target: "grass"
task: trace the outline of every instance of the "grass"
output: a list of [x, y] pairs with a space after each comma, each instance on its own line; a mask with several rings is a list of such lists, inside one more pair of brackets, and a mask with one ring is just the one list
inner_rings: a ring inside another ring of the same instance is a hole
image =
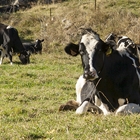
[[4, 63], [0, 66], [1, 72], [1, 76], [0, 83], [1, 87], [0, 96], [0, 126], [0, 139], [4, 140], [8, 139], [12, 140], [19, 139], [33, 140], [31, 139], [64, 140], [82, 140], [87, 139], [91, 140], [106, 139], [134, 139], [132, 140], [139, 139], [140, 135], [139, 133], [140, 129], [139, 124], [140, 119], [139, 115], [123, 116], [117, 116], [111, 115], [106, 117], [101, 115], [88, 113], [83, 115], [76, 115], [74, 111], [63, 112], [59, 112], [59, 106], [67, 101], [76, 97], [75, 92], [75, 85], [76, 81], [82, 72], [81, 69], [80, 58], [73, 58], [67, 55], [60, 49], [61, 54], [53, 53], [44, 53], [41, 55], [35, 55], [31, 56], [31, 64], [27, 65], [19, 65], [15, 62], [19, 62], [17, 56], [14, 56], [15, 65], [14, 63], [12, 66], [8, 63], [8, 60], [4, 59]]
[[[10, 24], [17, 28], [20, 36], [22, 40], [34, 40], [37, 38], [44, 38], [43, 47], [43, 55], [31, 55], [31, 63], [28, 65], [21, 65], [17, 56], [13, 56], [13, 62], [16, 62], [11, 66], [8, 60], [4, 58], [4, 62], [0, 67], [1, 74], [0, 79], [0, 140], [31, 140], [35, 139], [44, 140], [104, 140], [112, 139], [117, 140], [140, 140], [140, 129], [139, 125], [140, 117], [139, 115], [122, 116], [115, 116], [113, 115], [105, 116], [97, 114], [87, 113], [83, 115], [76, 115], [74, 111], [59, 112], [59, 106], [71, 99], [76, 99], [75, 90], [75, 85], [78, 78], [83, 73], [80, 58], [81, 57], [73, 58], [65, 54], [63, 49], [66, 43], [71, 42], [78, 42], [80, 37], [80, 27], [91, 27], [99, 33], [102, 39], [104, 39], [106, 35], [113, 31], [119, 34], [125, 34], [137, 42], [139, 42], [139, 16], [138, 5], [139, 1], [128, 0], [126, 3], [121, 0], [119, 2], [115, 0], [103, 0], [97, 2], [97, 11], [94, 11], [94, 3], [88, 0], [76, 1], [78, 2], [72, 0], [61, 3], [49, 5], [38, 5], [26, 11], [22, 11], [9, 15], [6, 14], [0, 15], [0, 22], [7, 24]], [[52, 10], [52, 14], [50, 18], [50, 7]], [[73, 24], [67, 27], [68, 22]], [[65, 20], [67, 22], [61, 22]]]

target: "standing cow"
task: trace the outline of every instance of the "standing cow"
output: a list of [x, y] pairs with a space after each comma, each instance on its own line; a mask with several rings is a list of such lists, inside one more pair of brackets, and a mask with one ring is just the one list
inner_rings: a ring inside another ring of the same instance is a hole
[[1, 49], [0, 47], [1, 53], [0, 65], [1, 64], [2, 64], [4, 57], [9, 57], [11, 65], [13, 63], [12, 60], [12, 53], [17, 53], [21, 62], [23, 63], [21, 64], [26, 64], [30, 62], [29, 57], [30, 55], [28, 54], [23, 46], [19, 36], [18, 33], [17, 29], [14, 28], [10, 26], [2, 24], [1, 22], [0, 25], [0, 43]]

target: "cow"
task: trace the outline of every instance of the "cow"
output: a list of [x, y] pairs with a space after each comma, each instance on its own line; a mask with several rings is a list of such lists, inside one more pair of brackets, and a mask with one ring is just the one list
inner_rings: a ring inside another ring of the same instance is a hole
[[109, 45], [109, 43], [104, 42], [97, 33], [90, 28], [91, 29], [85, 29], [83, 33], [79, 44], [69, 43], [65, 48], [65, 52], [71, 56], [75, 56], [80, 55], [81, 57], [84, 72], [83, 73], [84, 78], [93, 82], [99, 92], [92, 94], [91, 98], [88, 99], [84, 101], [83, 102], [77, 110], [78, 114], [82, 114], [84, 111], [84, 107], [89, 105], [90, 101], [91, 102], [101, 109], [104, 115], [107, 115], [115, 111], [118, 107], [129, 103], [140, 104], [140, 83], [139, 68], [134, 67], [136, 66], [135, 61], [134, 61], [128, 57], [126, 53], [127, 53], [126, 50], [118, 49], [113, 49], [113, 47]]
[[44, 40], [45, 39], [39, 40], [41, 39], [36, 39], [36, 41], [34, 42], [26, 42], [22, 43], [27, 52], [29, 52], [31, 54], [38, 54], [36, 53], [42, 54], [42, 43]]
[[[124, 55], [127, 55], [133, 62], [134, 60], [134, 64], [136, 65], [134, 65], [136, 68], [139, 67], [140, 59], [140, 54], [139, 45], [134, 43], [129, 37], [125, 36], [120, 36], [116, 37], [117, 42], [116, 40], [117, 45], [116, 43], [117, 47], [117, 50], [121, 50], [119, 51], [124, 52]], [[140, 69], [136, 69], [139, 71], [139, 72], [140, 74]]]
[[17, 5], [8, 5], [0, 7], [0, 13], [11, 13], [19, 11], [19, 6]]
[[4, 57], [9, 57], [11, 66], [13, 64], [12, 59], [12, 53], [17, 53], [21, 62], [23, 63], [21, 64], [26, 64], [30, 62], [29, 57], [30, 55], [28, 54], [23, 46], [19, 36], [18, 33], [17, 29], [7, 25], [0, 23], [0, 45], [1, 55], [0, 64], [2, 64]]

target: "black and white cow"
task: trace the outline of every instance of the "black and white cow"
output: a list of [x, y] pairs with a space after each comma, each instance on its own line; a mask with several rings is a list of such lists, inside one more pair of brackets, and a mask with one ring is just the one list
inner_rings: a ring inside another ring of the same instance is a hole
[[127, 55], [125, 50], [120, 49], [116, 50], [112, 48], [109, 44], [101, 40], [99, 36], [96, 32], [91, 29], [85, 29], [85, 31], [83, 34], [79, 44], [69, 43], [65, 48], [65, 52], [70, 55], [74, 56], [81, 55], [82, 63], [84, 71], [83, 75], [86, 80], [89, 80], [93, 82], [96, 87], [98, 91], [97, 93], [93, 93], [91, 98], [87, 99], [86, 98], [78, 109], [77, 114], [82, 114], [84, 111], [84, 107], [88, 106], [90, 101], [94, 104], [101, 109], [105, 116], [106, 115], [110, 114], [110, 112], [114, 111], [120, 106], [129, 103], [140, 104], [140, 81], [138, 69], [140, 69], [134, 66], [135, 61], [134, 61], [129, 57]]
[[10, 26], [5, 25], [1, 23], [0, 24], [0, 45], [1, 55], [0, 64], [2, 64], [4, 57], [9, 57], [11, 65], [12, 63], [12, 53], [17, 53], [21, 62], [23, 63], [21, 64], [26, 64], [30, 62], [29, 57], [30, 55], [28, 54], [23, 46], [19, 36], [18, 33], [17, 29], [14, 28]]
[[19, 6], [17, 5], [8, 5], [0, 7], [0, 13], [11, 13], [19, 11]]
[[42, 54], [42, 43], [44, 40], [45, 39], [39, 40], [41, 39], [38, 39], [34, 42], [26, 42], [22, 43], [26, 50], [27, 51], [31, 53], [32, 54], [38, 54], [36, 53]]

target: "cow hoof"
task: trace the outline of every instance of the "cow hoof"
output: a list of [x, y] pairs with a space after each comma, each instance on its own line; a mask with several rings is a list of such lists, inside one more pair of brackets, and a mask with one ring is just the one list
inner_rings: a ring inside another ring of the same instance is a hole
[[78, 114], [80, 115], [86, 113], [86, 111], [84, 111], [80, 106], [78, 109], [77, 107], [76, 114]]
[[76, 113], [77, 114], [82, 114], [87, 112], [89, 107], [89, 102], [88, 101], [84, 101], [81, 105], [81, 106], [77, 108]]

